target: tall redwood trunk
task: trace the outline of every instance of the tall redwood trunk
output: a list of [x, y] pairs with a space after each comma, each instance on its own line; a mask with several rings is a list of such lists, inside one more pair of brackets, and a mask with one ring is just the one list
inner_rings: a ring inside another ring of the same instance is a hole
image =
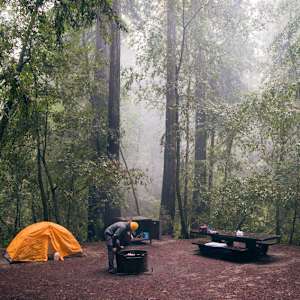
[[163, 233], [173, 234], [173, 226], [175, 214], [176, 188], [176, 87], [175, 83], [176, 79], [176, 25], [175, 2], [171, 0], [166, 0], [167, 20], [167, 80], [166, 103], [166, 114], [164, 160], [163, 178], [160, 211], [160, 217]]
[[[112, 40], [110, 48], [110, 64], [109, 87], [108, 112], [108, 154], [110, 158], [119, 161], [120, 143], [120, 30], [114, 22], [111, 25], [111, 30]], [[119, 14], [119, 0], [115, 0], [113, 3], [113, 8], [116, 13]]]
[[207, 138], [206, 119], [206, 114], [204, 105], [205, 103], [205, 97], [204, 70], [204, 55], [200, 49], [196, 60], [200, 67], [196, 71], [196, 78], [195, 99], [196, 103], [195, 126], [195, 152], [194, 175], [193, 205], [192, 205], [194, 217], [195, 215], [198, 219], [199, 215], [202, 223], [207, 220], [201, 218], [207, 211], [206, 195], [207, 189], [207, 169], [206, 165], [207, 153]]
[[[109, 158], [118, 162], [119, 162], [120, 144], [120, 30], [115, 22], [111, 22], [111, 32], [112, 40], [110, 48], [110, 63], [109, 86], [108, 111], [108, 154]], [[106, 225], [110, 224], [114, 217], [120, 216], [121, 212], [119, 205], [106, 202], [105, 214], [104, 221]], [[120, 12], [120, 5], [119, 0], [113, 0], [113, 9], [119, 16]]]
[[[107, 89], [108, 81], [107, 75], [108, 69], [106, 62], [108, 58], [107, 50], [108, 46], [102, 35], [102, 26], [105, 25], [101, 23], [99, 15], [96, 19], [95, 37], [96, 41], [95, 46], [95, 59], [96, 65], [94, 71], [94, 83], [90, 87], [91, 92], [90, 101], [93, 113], [90, 142], [94, 154], [92, 159], [96, 161], [100, 157], [106, 154], [106, 145], [107, 141], [106, 138], [104, 125], [107, 121], [107, 97], [108, 93]], [[89, 187], [88, 200], [88, 240], [98, 239], [101, 235], [100, 220], [102, 217], [101, 210], [103, 199], [106, 199], [106, 195], [92, 182]], [[83, 36], [83, 42], [85, 46], [87, 41], [85, 36]], [[86, 57], [86, 63], [89, 64], [89, 59], [87, 54]]]

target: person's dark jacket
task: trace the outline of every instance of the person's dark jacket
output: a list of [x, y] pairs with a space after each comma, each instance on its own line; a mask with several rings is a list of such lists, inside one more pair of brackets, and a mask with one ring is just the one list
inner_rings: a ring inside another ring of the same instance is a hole
[[121, 222], [121, 221], [113, 224], [106, 228], [105, 232], [105, 235], [111, 236], [111, 237], [113, 240], [113, 244], [118, 246], [123, 242], [126, 237], [126, 235], [130, 230], [130, 224], [127, 222]]

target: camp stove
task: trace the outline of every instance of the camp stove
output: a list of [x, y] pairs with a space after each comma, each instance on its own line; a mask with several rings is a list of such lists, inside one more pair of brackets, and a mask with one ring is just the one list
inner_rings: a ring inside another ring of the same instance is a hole
[[123, 250], [117, 253], [116, 257], [117, 265], [117, 273], [124, 274], [137, 274], [141, 273], [146, 272], [148, 271], [147, 252], [148, 251], [142, 250], [137, 250], [133, 249], [131, 250]]

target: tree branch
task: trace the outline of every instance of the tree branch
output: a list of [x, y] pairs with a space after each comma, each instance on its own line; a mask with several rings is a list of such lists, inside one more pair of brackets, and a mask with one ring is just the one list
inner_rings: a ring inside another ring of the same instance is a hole
[[140, 215], [140, 212], [139, 205], [135, 190], [133, 181], [130, 173], [128, 167], [127, 163], [123, 154], [123, 152], [120, 146], [120, 151], [122, 159], [125, 165], [125, 167], [129, 177], [132, 190], [135, 201], [136, 206], [137, 214]]
[[[9, 98], [7, 102], [5, 103], [3, 113], [2, 119], [0, 121], [0, 156], [1, 154], [1, 149], [3, 137], [9, 122], [12, 114], [16, 108], [18, 101], [16, 101], [16, 92], [20, 85], [18, 77], [22, 71], [24, 66], [28, 61], [25, 57], [26, 55], [28, 45], [30, 42], [30, 36], [35, 23], [38, 11], [39, 6], [41, 5], [40, 1], [37, 1], [33, 12], [27, 29], [23, 41], [22, 47], [19, 58], [16, 68], [15, 74], [8, 74], [13, 77], [12, 79]], [[5, 80], [5, 73], [0, 78], [1, 80]]]
[[207, 1], [204, 5], [199, 7], [192, 16], [186, 24], [183, 24], [183, 28], [185, 28], [186, 29], [191, 23], [195, 18], [200, 11], [201, 10], [209, 4], [209, 1]]

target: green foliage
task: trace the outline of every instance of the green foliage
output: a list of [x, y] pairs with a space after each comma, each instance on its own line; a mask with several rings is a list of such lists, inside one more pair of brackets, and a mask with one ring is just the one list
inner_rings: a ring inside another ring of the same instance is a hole
[[212, 223], [218, 228], [222, 228], [233, 231], [239, 229], [247, 231], [271, 231], [272, 229], [268, 221], [268, 212], [267, 208], [278, 195], [277, 195], [270, 177], [265, 174], [261, 175], [258, 174], [244, 179], [232, 178], [215, 190], [212, 196], [212, 208], [213, 206]]
[[[200, 106], [204, 111], [207, 118], [200, 129], [207, 132], [207, 159], [201, 166], [208, 169], [208, 178], [213, 177], [209, 192], [202, 192], [202, 198], [209, 210], [206, 215], [207, 221], [220, 228], [235, 230], [239, 223], [242, 229], [252, 231], [281, 231], [284, 240], [288, 240], [291, 233], [293, 216], [297, 215], [295, 231], [299, 230], [298, 217], [299, 173], [297, 147], [299, 143], [299, 14], [299, 5], [297, 1], [279, 1], [267, 8], [263, 6], [254, 7], [252, 1], [211, 1], [207, 2], [187, 1], [175, 1], [177, 21], [176, 35], [178, 82], [180, 121], [179, 127], [183, 143], [189, 142], [187, 162], [182, 160], [181, 187], [186, 186], [188, 190], [188, 199], [192, 198], [194, 184], [192, 177], [194, 166], [194, 131], [193, 126], [195, 110]], [[144, 100], [161, 109], [165, 102], [166, 89], [165, 85], [166, 67], [166, 45], [166, 24], [165, 11], [159, 1], [153, 1], [149, 4], [138, 0], [135, 4], [135, 13], [139, 12], [139, 16], [132, 19], [132, 25], [135, 29], [130, 36], [130, 40], [136, 51], [136, 68], [132, 67], [124, 72], [125, 87], [139, 101]], [[269, 68], [264, 68], [262, 90], [246, 95], [247, 88], [256, 85], [254, 78], [258, 74], [254, 67], [259, 58], [255, 48], [259, 48], [257, 34], [267, 26], [269, 21], [276, 22], [277, 32], [268, 50], [270, 59]], [[198, 220], [203, 212], [194, 211], [192, 202], [188, 200], [186, 209], [190, 219]], [[195, 90], [200, 81], [202, 91], [201, 99], [196, 99]], [[214, 135], [214, 145], [210, 142]], [[199, 51], [203, 57], [199, 59]], [[182, 63], [179, 68], [181, 54]], [[190, 133], [186, 135], [187, 127]], [[189, 141], [183, 141], [186, 136]]]
[[[87, 239], [88, 201], [91, 185], [105, 195], [97, 204], [94, 210], [101, 211], [107, 202], [123, 203], [123, 195], [129, 184], [128, 174], [118, 162], [109, 160], [106, 155], [106, 149], [100, 157], [91, 143], [94, 128], [93, 123], [95, 112], [90, 100], [96, 90], [103, 93], [104, 84], [94, 80], [94, 71], [102, 67], [103, 59], [98, 60], [94, 54], [94, 43], [85, 37], [92, 36], [94, 32], [84, 27], [93, 25], [97, 15], [103, 16], [103, 22], [115, 21], [123, 27], [111, 8], [111, 1], [46, 1], [7, 1], [2, 5], [3, 11], [0, 16], [0, 44], [1, 50], [0, 59], [0, 132], [0, 243], [4, 245], [23, 227], [33, 222], [43, 220], [45, 208], [42, 198], [44, 197], [47, 206], [49, 219], [60, 223], [68, 227], [81, 242]], [[107, 127], [104, 121], [100, 124], [100, 135], [106, 144]], [[133, 170], [131, 175], [135, 182], [141, 181], [143, 175], [137, 170]], [[96, 221], [99, 226], [103, 227], [100, 212]], [[103, 109], [101, 119], [105, 120], [106, 111]]]
[[[251, 6], [252, 1], [176, 1], [177, 35], [176, 56], [179, 120], [178, 128], [186, 153], [181, 150], [181, 187], [187, 187], [185, 211], [190, 219], [203, 221], [204, 216], [214, 227], [224, 229], [281, 233], [283, 241], [298, 242], [300, 238], [299, 209], [300, 177], [300, 115], [299, 111], [300, 87], [299, 79], [300, 31], [299, 21], [300, 11], [299, 0], [278, 0], [274, 6], [269, 8], [276, 23], [277, 32], [268, 49], [270, 61], [264, 72], [261, 90], [245, 96], [252, 75], [256, 42], [253, 33], [264, 25], [260, 13]], [[82, 241], [87, 239], [90, 198], [92, 194], [97, 201], [93, 205], [98, 217], [89, 218], [99, 230], [103, 227], [102, 212], [108, 202], [124, 205], [132, 179], [135, 185], [145, 186], [144, 173], [135, 168], [128, 173], [119, 162], [109, 160], [106, 155], [107, 111], [105, 104], [96, 112], [92, 100], [96, 93], [103, 95], [107, 93], [104, 81], [95, 76], [97, 70], [106, 68], [106, 58], [95, 53], [93, 22], [99, 14], [103, 29], [111, 21], [117, 22], [120, 27], [124, 26], [111, 8], [112, 1], [0, 1], [0, 243], [6, 245], [13, 235], [25, 225], [44, 219], [45, 197], [50, 220], [58, 220], [67, 227]], [[159, 109], [164, 108], [166, 64], [166, 21], [163, 1], [126, 1], [123, 8], [129, 16], [129, 44], [136, 49], [136, 66], [123, 71], [124, 92], [134, 100], [144, 100]], [[200, 203], [191, 203], [194, 185], [193, 175], [194, 167], [194, 113], [201, 106], [207, 117], [200, 130], [207, 131], [207, 159], [201, 163], [201, 168], [207, 168], [209, 177], [213, 178], [201, 197], [207, 208], [205, 214], [193, 210], [193, 205], [200, 207]], [[139, 141], [139, 122], [143, 122], [144, 112], [134, 114], [124, 110], [127, 120], [124, 124], [132, 131], [128, 141], [124, 140], [129, 153]], [[142, 196], [149, 198], [144, 210], [150, 214], [158, 211], [160, 183], [155, 177], [155, 192]], [[141, 160], [146, 169], [151, 168], [159, 149], [146, 146], [151, 155], [146, 158], [138, 153], [131, 159], [135, 162]], [[100, 140], [101, 154], [92, 146], [95, 130]], [[201, 99], [197, 99], [196, 90], [200, 83], [202, 90]], [[179, 232], [179, 219], [176, 215], [175, 231]], [[149, 121], [147, 132], [156, 125]], [[104, 41], [110, 41], [110, 36], [104, 36]], [[56, 204], [60, 210], [57, 217]], [[95, 126], [95, 117], [99, 123]]]

